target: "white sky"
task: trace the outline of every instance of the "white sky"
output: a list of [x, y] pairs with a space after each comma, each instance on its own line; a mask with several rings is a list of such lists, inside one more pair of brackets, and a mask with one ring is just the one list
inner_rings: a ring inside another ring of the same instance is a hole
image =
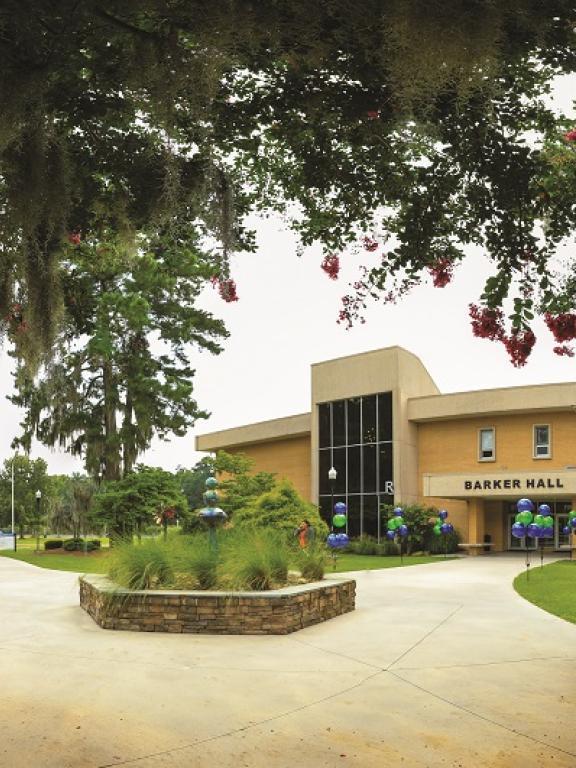
[[[199, 422], [185, 437], [166, 442], [158, 441], [138, 460], [168, 469], [192, 465], [202, 456], [194, 450], [194, 435], [310, 410], [310, 363], [398, 344], [419, 356], [442, 392], [556, 382], [576, 381], [576, 358], [558, 357], [551, 352], [555, 342], [541, 320], [533, 324], [538, 341], [527, 365], [522, 370], [513, 368], [502, 345], [473, 337], [468, 318], [468, 303], [477, 301], [490, 267], [480, 252], [474, 250], [447, 287], [435, 290], [430, 284], [421, 286], [397, 305], [370, 304], [366, 314], [367, 323], [347, 331], [336, 322], [341, 296], [349, 292], [348, 283], [356, 279], [356, 268], [366, 260], [367, 253], [342, 255], [340, 279], [332, 282], [320, 268], [321, 250], [309, 248], [301, 259], [296, 256], [296, 240], [277, 217], [257, 221], [258, 253], [239, 256], [231, 265], [240, 300], [233, 304], [225, 304], [212, 287], [205, 288], [200, 304], [224, 320], [230, 334], [219, 357], [193, 351], [190, 358], [196, 370], [195, 396], [201, 407], [211, 412], [209, 420]], [[5, 398], [11, 391], [11, 359], [0, 349], [0, 463], [11, 454], [10, 443], [17, 433], [21, 415]], [[51, 473], [82, 471], [82, 463], [63, 452], [34, 444], [31, 456], [46, 458]], [[568, 112], [576, 79], [566, 79], [556, 88], [555, 101]]]

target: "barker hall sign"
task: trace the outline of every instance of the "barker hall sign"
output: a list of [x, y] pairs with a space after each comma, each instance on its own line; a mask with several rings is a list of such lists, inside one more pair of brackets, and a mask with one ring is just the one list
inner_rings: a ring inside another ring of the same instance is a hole
[[556, 472], [534, 474], [523, 472], [486, 475], [454, 474], [431, 474], [423, 476], [423, 495], [428, 496], [448, 498], [487, 497], [491, 496], [495, 497], [516, 496], [530, 493], [547, 497], [562, 496], [576, 497], [576, 470], [560, 470]]

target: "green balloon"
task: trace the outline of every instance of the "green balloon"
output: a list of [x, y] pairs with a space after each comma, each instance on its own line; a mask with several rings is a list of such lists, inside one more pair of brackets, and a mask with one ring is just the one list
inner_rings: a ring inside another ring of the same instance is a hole
[[334, 527], [339, 528], [344, 527], [346, 524], [346, 515], [342, 514], [335, 514], [332, 519], [332, 520]]
[[569, 513], [569, 518], [570, 520], [574, 518], [576, 518], [576, 512], [575, 510], [571, 510]]
[[538, 525], [538, 526], [545, 527], [545, 522], [544, 522], [547, 518], [547, 517], [540, 514], [536, 514], [534, 517], [534, 523]]
[[545, 516], [542, 523], [543, 527], [548, 528], [553, 528], [554, 526], [554, 519], [550, 516]]
[[530, 524], [532, 522], [533, 516], [530, 511], [524, 510], [526, 511], [519, 512], [516, 516], [516, 521], [526, 525]]
[[441, 523], [436, 523], [434, 526], [433, 531], [435, 535], [441, 535]]
[[399, 518], [395, 517], [393, 517], [389, 520], [388, 521], [388, 525], [387, 523], [388, 530], [395, 531], [396, 529], [401, 523], [402, 522], [398, 523]]

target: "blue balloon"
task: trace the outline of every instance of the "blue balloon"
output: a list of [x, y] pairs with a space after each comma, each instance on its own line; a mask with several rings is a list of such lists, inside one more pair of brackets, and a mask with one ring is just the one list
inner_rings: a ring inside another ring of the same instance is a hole
[[527, 511], [534, 512], [534, 505], [531, 500], [526, 498], [522, 498], [517, 502], [516, 506], [518, 512]]
[[339, 501], [334, 504], [334, 512], [337, 514], [346, 514], [347, 510], [347, 507], [345, 503], [341, 501]]
[[522, 538], [526, 536], [526, 527], [521, 523], [516, 522], [512, 526], [511, 531], [512, 535], [516, 538]]
[[576, 517], [575, 517], [570, 520], [570, 526], [574, 529], [576, 529]]
[[440, 526], [440, 530], [442, 534], [447, 535], [453, 532], [453, 528], [452, 524], [448, 523], [444, 523]]
[[551, 510], [549, 505], [545, 504], [540, 504], [538, 507], [538, 513], [542, 515], [543, 516], [547, 516], [551, 514]]
[[327, 545], [332, 549], [339, 549], [343, 548], [348, 545], [349, 540], [347, 534], [338, 534], [330, 533], [327, 538]]
[[407, 535], [409, 530], [407, 525], [403, 524], [397, 529], [399, 534], [403, 537]]
[[443, 509], [439, 511], [438, 516], [441, 520], [445, 520], [448, 516], [448, 512], [445, 510]]
[[526, 535], [533, 538], [538, 538], [540, 530], [540, 528], [537, 524], [533, 523], [530, 523], [526, 528]]
[[400, 507], [396, 507], [393, 511], [395, 516], [400, 517], [404, 516], [403, 515], [403, 509]]
[[393, 530], [388, 530], [386, 533], [386, 535], [387, 539], [392, 540], [394, 540], [395, 536], [395, 531]]
[[568, 534], [570, 533], [570, 529], [568, 525], [564, 526], [562, 530], [563, 534]]

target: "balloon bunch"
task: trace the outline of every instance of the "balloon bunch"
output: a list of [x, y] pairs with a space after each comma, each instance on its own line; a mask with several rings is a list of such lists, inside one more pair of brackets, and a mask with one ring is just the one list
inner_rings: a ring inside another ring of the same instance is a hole
[[517, 512], [514, 523], [511, 530], [512, 535], [516, 538], [530, 537], [536, 539], [552, 538], [554, 535], [554, 522], [549, 505], [545, 504], [540, 504], [537, 510], [537, 514], [533, 514], [534, 510], [534, 504], [530, 499], [524, 498], [517, 502]]
[[443, 509], [438, 512], [438, 517], [435, 524], [434, 523], [433, 531], [435, 535], [442, 535], [446, 536], [454, 531], [453, 525], [447, 522], [448, 512]]
[[[347, 505], [343, 502], [339, 501], [334, 504], [334, 514], [332, 518], [332, 528], [342, 528], [346, 526], [347, 518]], [[349, 536], [344, 532], [335, 533], [333, 529], [326, 539], [328, 545], [332, 550], [345, 548], [349, 542]]]
[[563, 533], [567, 535], [571, 533], [576, 534], [576, 511], [573, 510], [568, 513], [569, 520], [567, 525], [563, 527]]
[[393, 540], [398, 536], [401, 540], [408, 535], [409, 531], [408, 527], [405, 523], [403, 516], [403, 510], [400, 506], [394, 509], [394, 515], [388, 520], [386, 536], [389, 540]]

